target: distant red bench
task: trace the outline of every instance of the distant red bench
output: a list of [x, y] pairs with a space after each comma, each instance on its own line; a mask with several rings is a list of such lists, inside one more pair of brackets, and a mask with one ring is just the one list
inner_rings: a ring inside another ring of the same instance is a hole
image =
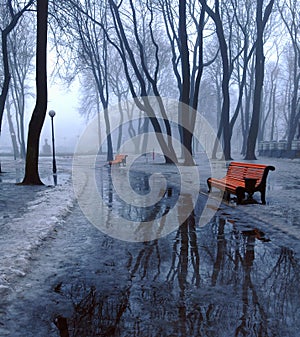
[[119, 155], [116, 155], [114, 160], [109, 161], [109, 164], [110, 166], [116, 164], [120, 166], [122, 164], [124, 166], [126, 166], [126, 159], [127, 155], [121, 154], [117, 154]]
[[261, 200], [262, 204], [266, 204], [265, 196], [266, 194], [266, 183], [267, 177], [269, 170], [274, 171], [276, 167], [266, 165], [249, 163], [239, 162], [231, 162], [229, 165], [226, 176], [220, 179], [210, 177], [207, 180], [208, 187], [210, 192], [213, 186], [226, 192], [227, 199], [230, 200], [230, 194], [235, 194], [237, 197], [237, 203], [240, 204], [245, 197], [245, 193], [248, 193], [248, 199], [252, 199], [252, 195], [258, 190], [261, 194]]

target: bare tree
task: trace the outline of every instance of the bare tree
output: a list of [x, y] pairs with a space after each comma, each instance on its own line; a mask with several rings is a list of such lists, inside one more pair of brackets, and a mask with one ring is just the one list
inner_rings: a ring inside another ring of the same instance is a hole
[[46, 114], [47, 106], [47, 96], [48, 98], [47, 89], [47, 30], [48, 26], [47, 22], [48, 16], [48, 0], [37, 0], [37, 37], [36, 60], [36, 103], [29, 125], [27, 144], [26, 162], [25, 169], [25, 175], [22, 184], [35, 184], [39, 185], [42, 184], [39, 174], [38, 166], [39, 144], [40, 135]]
[[249, 66], [247, 71], [248, 73], [247, 77], [248, 79], [244, 89], [244, 103], [241, 110], [241, 123], [243, 138], [243, 142], [241, 152], [241, 154], [245, 155], [246, 153], [247, 145], [247, 141], [249, 132], [251, 117], [251, 103], [253, 100], [254, 76], [255, 78], [254, 74], [255, 64], [254, 59], [253, 57], [249, 63]]
[[[9, 35], [16, 26], [23, 13], [29, 9], [34, 2], [34, 0], [30, 0], [24, 4], [20, 4], [16, 1], [10, 0], [6, 0], [4, 6], [3, 5], [4, 11], [2, 14], [4, 19], [3, 22], [4, 28], [1, 28], [1, 42], [3, 69], [4, 76], [0, 96], [0, 134], [1, 136], [3, 113], [4, 113], [5, 103], [9, 88], [9, 85], [11, 77], [9, 65], [8, 46], [8, 39]], [[1, 171], [1, 164], [0, 166], [0, 173]]]
[[[104, 33], [105, 37], [110, 44], [106, 48], [113, 46], [118, 53], [119, 59], [122, 63], [129, 90], [139, 109], [145, 111], [156, 133], [159, 142], [165, 156], [166, 162], [176, 162], [177, 160], [175, 152], [172, 145], [172, 137], [164, 138], [160, 122], [156, 115], [148, 97], [149, 94], [156, 96], [165, 129], [168, 136], [171, 136], [171, 129], [159, 90], [159, 82], [158, 78], [161, 68], [159, 55], [160, 51], [153, 29], [155, 16], [154, 10], [150, 1], [134, 3], [131, 1], [129, 4], [130, 11], [126, 6], [122, 7], [122, 3], [118, 7], [114, 1], [108, 1], [111, 12], [109, 26], [104, 23], [101, 18], [91, 14], [86, 9], [82, 7], [80, 2], [74, 0], [70, 0], [69, 3], [74, 11], [77, 11], [77, 15], [82, 15], [85, 19], [84, 23], [99, 26]], [[143, 9], [146, 13], [147, 22], [144, 20], [144, 28], [147, 29], [148, 43], [154, 48], [151, 48], [145, 44], [145, 35], [143, 30], [141, 31], [139, 26], [140, 22], [137, 17], [142, 13], [138, 11], [138, 7]], [[131, 21], [131, 25], [128, 27], [128, 17]], [[149, 55], [152, 59], [149, 63]], [[68, 10], [64, 12], [68, 15]], [[127, 19], [123, 21], [125, 15]]]
[[[238, 86], [238, 93], [237, 102], [229, 124], [229, 133], [230, 139], [232, 139], [233, 129], [239, 115], [241, 115], [242, 125], [243, 130], [242, 135], [245, 140], [248, 133], [249, 123], [249, 109], [243, 109], [243, 101], [246, 88], [248, 82], [249, 91], [252, 92], [251, 81], [246, 81], [251, 79], [251, 61], [253, 58], [253, 53], [255, 49], [253, 26], [253, 1], [245, 1], [245, 3], [239, 5], [238, 0], [231, 0], [232, 10], [233, 10], [232, 21], [228, 20], [231, 24], [229, 29], [231, 38], [230, 45], [231, 65], [231, 69], [233, 77], [232, 81]], [[246, 118], [242, 113], [246, 110]], [[228, 14], [230, 15], [230, 10], [227, 9]], [[232, 56], [234, 51], [236, 56]]]
[[[113, 159], [113, 152], [110, 123], [108, 114], [109, 92], [109, 84], [108, 79], [109, 75], [108, 56], [108, 43], [106, 35], [102, 29], [93, 20], [86, 20], [86, 16], [81, 13], [75, 12], [74, 19], [76, 26], [76, 31], [78, 35], [78, 52], [79, 56], [78, 61], [82, 64], [81, 66], [92, 75], [98, 95], [95, 97], [99, 97], [102, 105], [106, 129], [107, 151], [107, 159], [108, 161]], [[85, 12], [89, 13], [90, 17], [96, 16], [99, 17], [104, 27], [107, 27], [107, 11], [105, 7], [93, 8], [86, 4]]]
[[293, 54], [293, 58], [291, 68], [291, 79], [292, 83], [289, 115], [288, 122], [287, 138], [288, 142], [288, 149], [291, 149], [291, 143], [295, 136], [297, 128], [300, 118], [300, 98], [299, 94], [300, 82], [300, 56], [299, 33], [300, 16], [299, 13], [299, 5], [297, 1], [291, 0], [285, 0], [277, 5], [283, 22], [285, 26], [289, 36], [291, 45], [291, 50]]
[[[271, 141], [275, 141], [275, 128], [276, 106], [276, 99], [278, 80], [278, 74], [279, 70], [278, 66], [279, 58], [279, 54], [275, 63], [273, 62], [266, 64], [266, 74], [265, 78], [263, 91], [262, 112], [260, 125], [258, 137], [258, 141], [263, 141], [264, 139], [268, 139]], [[266, 132], [269, 128], [269, 134], [267, 137]], [[270, 126], [267, 128], [266, 126]]]
[[21, 158], [25, 158], [26, 154], [25, 135], [25, 126], [24, 124], [26, 95], [32, 95], [28, 83], [33, 68], [32, 63], [34, 56], [34, 46], [35, 40], [32, 35], [32, 24], [30, 18], [23, 16], [15, 30], [10, 34], [9, 41], [10, 53], [9, 62], [11, 70], [11, 75], [12, 79], [10, 88], [11, 92], [11, 102], [15, 112], [15, 117], [17, 133], [16, 137], [20, 146], [20, 154]]
[[[156, 134], [157, 139], [159, 143], [167, 163], [172, 163], [177, 162], [177, 157], [172, 145], [171, 128], [158, 87], [158, 76], [160, 65], [159, 54], [159, 47], [155, 39], [153, 32], [153, 27], [154, 13], [150, 3], [147, 0], [146, 5], [149, 11], [149, 25], [148, 23], [150, 37], [154, 48], [154, 63], [155, 67], [152, 73], [148, 66], [145, 53], [145, 47], [142, 43], [138, 29], [137, 13], [132, 1], [130, 1], [130, 7], [132, 15], [133, 32], [135, 40], [135, 48], [137, 48], [137, 54], [134, 54], [132, 46], [126, 32], [124, 24], [121, 17], [121, 10], [113, 0], [109, 0], [114, 21], [114, 26], [118, 39], [118, 43], [110, 41], [117, 49], [124, 65], [124, 69], [132, 96], [139, 109], [145, 111], [148, 116]], [[147, 85], [150, 85], [153, 92], [157, 100], [167, 135], [167, 141], [163, 135], [162, 128], [148, 97]], [[138, 95], [133, 85], [129, 70], [129, 64], [140, 85], [140, 95]], [[125, 16], [128, 18], [128, 11]]]
[[218, 37], [222, 62], [222, 100], [222, 107], [220, 123], [220, 127], [218, 133], [218, 137], [221, 137], [221, 134], [223, 134], [223, 143], [225, 160], [231, 159], [230, 131], [229, 128], [229, 118], [230, 100], [229, 87], [230, 75], [231, 71], [229, 62], [228, 47], [225, 35], [220, 9], [220, 4], [219, 0], [214, 0], [214, 10], [208, 5], [206, 0], [199, 0], [201, 4], [205, 10], [214, 22], [216, 27], [216, 33]]
[[17, 140], [16, 133], [11, 112], [11, 107], [12, 103], [10, 102], [9, 101], [9, 94], [7, 97], [6, 109], [7, 111], [7, 117], [9, 128], [9, 130], [13, 147], [14, 157], [14, 159], [18, 158], [20, 154], [19, 148]]
[[129, 89], [125, 79], [125, 82], [123, 76], [125, 76], [123, 70], [123, 66], [118, 60], [118, 55], [114, 55], [111, 59], [112, 60], [111, 69], [109, 73], [109, 82], [111, 85], [112, 90], [114, 94], [117, 98], [118, 103], [118, 107], [120, 114], [120, 118], [118, 134], [117, 145], [118, 150], [121, 146], [123, 130], [124, 112], [125, 109], [123, 108], [122, 99], [127, 100], [129, 93]]
[[[179, 92], [179, 100], [183, 103], [180, 107], [178, 113], [179, 129], [182, 145], [183, 143], [183, 155], [186, 165], [193, 165], [192, 150], [192, 136], [195, 125], [196, 117], [196, 112], [198, 105], [200, 87], [204, 66], [209, 65], [212, 61], [205, 64], [203, 58], [204, 39], [203, 35], [205, 24], [205, 10], [201, 6], [199, 7], [196, 1], [180, 1], [177, 8], [177, 2], [170, 0], [166, 1], [159, 1], [172, 53], [172, 65], [174, 74]], [[193, 35], [193, 39], [189, 38], [188, 29]]]
[[261, 110], [261, 106], [262, 90], [264, 79], [264, 66], [265, 62], [264, 51], [264, 31], [267, 23], [272, 11], [274, 0], [271, 0], [263, 11], [263, 0], [257, 0], [256, 17], [257, 38], [256, 39], [255, 62], [255, 83], [253, 103], [253, 109], [251, 123], [248, 136], [246, 154], [245, 159], [250, 160], [255, 160], [256, 158], [255, 151], [260, 119]]

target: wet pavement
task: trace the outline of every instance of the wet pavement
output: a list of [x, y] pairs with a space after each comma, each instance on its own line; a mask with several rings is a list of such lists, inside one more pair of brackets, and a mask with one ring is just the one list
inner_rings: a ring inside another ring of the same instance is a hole
[[[207, 199], [205, 179], [201, 180], [199, 195], [193, 213], [182, 221], [178, 216], [176, 230], [159, 239], [146, 242], [126, 242], [107, 235], [90, 224], [76, 203], [63, 222], [58, 222], [51, 232], [31, 255], [30, 267], [23, 277], [16, 278], [13, 290], [4, 297], [0, 308], [0, 336], [7, 336], [170, 336], [264, 336], [297, 337], [300, 330], [299, 216], [299, 197], [297, 191], [299, 161], [278, 160], [275, 164], [276, 171], [271, 173], [268, 180], [267, 205], [247, 205], [237, 206], [233, 203], [220, 205], [212, 218], [207, 224], [199, 226], [199, 218]], [[121, 202], [110, 184], [108, 174], [99, 186], [111, 216], [116, 212], [126, 218], [138, 215], [141, 222], [148, 220], [154, 221], [173, 207], [180, 193], [186, 204], [190, 203], [191, 194], [178, 190], [178, 184], [171, 167], [163, 167], [164, 172], [169, 176], [167, 188], [160, 202], [142, 214], [138, 208], [121, 207]], [[133, 188], [143, 194], [148, 190], [150, 167], [140, 165], [131, 178]], [[205, 168], [201, 166], [201, 176], [206, 177]], [[260, 162], [268, 163], [269, 159], [263, 158]]]

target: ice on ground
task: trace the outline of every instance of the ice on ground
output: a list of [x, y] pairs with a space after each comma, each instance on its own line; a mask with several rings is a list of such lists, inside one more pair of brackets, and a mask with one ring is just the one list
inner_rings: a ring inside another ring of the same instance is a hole
[[[0, 296], [7, 294], [13, 290], [14, 279], [17, 277], [24, 277], [29, 266], [32, 254], [47, 237], [51, 236], [57, 224], [62, 223], [69, 213], [75, 202], [70, 173], [62, 173], [60, 179], [61, 183], [56, 186], [24, 186], [14, 184], [16, 177], [9, 173], [2, 175], [3, 181], [0, 185], [0, 226], [1, 230], [0, 243], [1, 250], [0, 271]], [[20, 163], [12, 163], [17, 166]]]

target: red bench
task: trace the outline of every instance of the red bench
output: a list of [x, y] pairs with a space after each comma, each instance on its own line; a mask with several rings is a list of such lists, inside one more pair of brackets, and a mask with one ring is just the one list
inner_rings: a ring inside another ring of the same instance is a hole
[[122, 164], [124, 166], [126, 166], [126, 159], [127, 155], [119, 154], [117, 155], [116, 155], [114, 160], [109, 161], [109, 164], [110, 166], [116, 164], [120, 166]]
[[252, 202], [252, 195], [257, 191], [261, 193], [261, 200], [262, 204], [266, 204], [265, 196], [266, 194], [266, 183], [267, 177], [269, 170], [274, 171], [276, 167], [266, 165], [249, 163], [239, 162], [231, 162], [229, 165], [226, 176], [220, 179], [209, 177], [207, 181], [209, 192], [210, 192], [213, 186], [225, 192], [228, 201], [230, 198], [230, 194], [235, 194], [237, 197], [237, 203], [240, 204], [242, 203], [245, 197], [245, 193], [249, 194], [248, 195], [248, 201]]

